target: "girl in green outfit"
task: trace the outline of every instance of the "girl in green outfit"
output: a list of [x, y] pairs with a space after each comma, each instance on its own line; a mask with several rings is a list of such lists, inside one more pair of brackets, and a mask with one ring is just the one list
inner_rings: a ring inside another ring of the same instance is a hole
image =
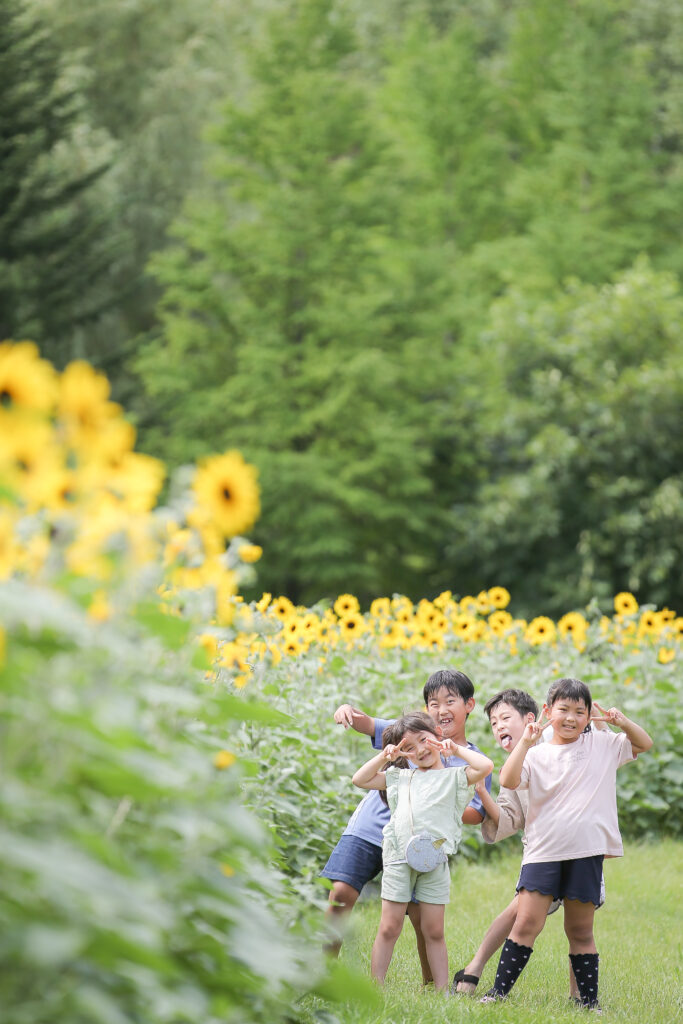
[[[471, 797], [469, 788], [485, 778], [493, 769], [493, 763], [482, 754], [450, 740], [439, 740], [436, 727], [431, 716], [415, 711], [400, 718], [384, 734], [385, 748], [354, 773], [353, 783], [363, 789], [385, 790], [391, 815], [383, 834], [382, 912], [371, 960], [372, 975], [380, 984], [384, 982], [395, 944], [401, 932], [408, 904], [413, 893], [420, 904], [420, 922], [435, 988], [446, 991], [449, 978], [444, 929], [445, 906], [449, 901], [450, 877], [447, 855], [456, 853], [461, 836], [463, 811]], [[441, 757], [457, 756], [468, 766], [447, 768]], [[413, 767], [399, 767], [390, 763], [402, 758], [408, 759]], [[430, 863], [438, 859], [439, 863], [430, 867]]]

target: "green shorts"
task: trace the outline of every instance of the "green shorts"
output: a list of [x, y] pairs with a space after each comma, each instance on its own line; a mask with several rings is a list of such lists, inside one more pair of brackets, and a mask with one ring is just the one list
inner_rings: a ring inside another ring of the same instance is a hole
[[390, 862], [384, 864], [381, 887], [381, 897], [392, 902], [409, 903], [413, 894], [419, 902], [444, 905], [449, 903], [450, 883], [450, 871], [448, 862], [441, 863], [430, 872], [419, 872], [410, 868], [406, 862]]

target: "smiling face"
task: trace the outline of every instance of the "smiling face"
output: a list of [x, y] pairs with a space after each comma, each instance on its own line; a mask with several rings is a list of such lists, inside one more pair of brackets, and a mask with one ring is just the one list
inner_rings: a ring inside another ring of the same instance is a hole
[[547, 709], [550, 715], [550, 723], [553, 729], [553, 744], [564, 744], [576, 741], [585, 729], [590, 719], [590, 713], [584, 701], [560, 697]]
[[457, 743], [465, 743], [465, 725], [467, 716], [473, 709], [475, 703], [473, 697], [466, 701], [458, 694], [443, 686], [429, 697], [427, 711], [439, 729], [441, 738], [453, 740]]
[[414, 732], [406, 730], [401, 745], [401, 752], [421, 771], [444, 768], [439, 751], [435, 748], [436, 738], [433, 734], [427, 731]]
[[509, 754], [521, 737], [527, 723], [535, 720], [533, 713], [529, 711], [525, 716], [511, 705], [502, 701], [491, 709], [489, 717], [493, 736], [496, 742]]

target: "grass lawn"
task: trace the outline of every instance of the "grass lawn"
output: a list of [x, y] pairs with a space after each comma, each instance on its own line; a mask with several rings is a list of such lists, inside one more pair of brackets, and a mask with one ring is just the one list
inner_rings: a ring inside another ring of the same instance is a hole
[[[420, 992], [420, 975], [412, 928], [407, 921], [394, 953], [380, 1007], [370, 1010], [352, 1002], [334, 1008], [333, 1013], [345, 1024], [375, 1022], [385, 1024], [429, 1024], [446, 1020], [520, 1024], [589, 1019], [670, 1024], [683, 1020], [683, 945], [681, 919], [681, 873], [683, 845], [670, 840], [626, 847], [626, 857], [605, 862], [606, 903], [595, 915], [596, 944], [601, 957], [600, 982], [601, 1016], [570, 1006], [568, 998], [568, 962], [562, 910], [551, 916], [538, 939], [531, 960], [505, 1004], [481, 1005], [476, 997], [449, 998]], [[522, 853], [518, 846], [502, 859], [484, 865], [459, 860], [454, 870], [450, 904], [445, 914], [450, 973], [466, 965], [491, 921], [512, 898]], [[354, 927], [340, 955], [350, 965], [369, 975], [371, 949], [379, 916], [379, 902], [373, 899], [358, 904], [353, 914]], [[485, 969], [477, 991], [483, 995], [493, 982], [497, 963], [497, 953]], [[321, 1006], [320, 1020], [329, 1019]]]

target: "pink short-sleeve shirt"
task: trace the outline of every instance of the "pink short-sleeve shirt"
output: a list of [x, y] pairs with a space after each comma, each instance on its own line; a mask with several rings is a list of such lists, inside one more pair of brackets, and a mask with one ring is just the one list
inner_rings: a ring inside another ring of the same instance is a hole
[[584, 733], [574, 743], [564, 744], [542, 743], [531, 748], [525, 757], [519, 789], [528, 789], [528, 803], [523, 864], [575, 859], [602, 854], [610, 857], [623, 856], [623, 847], [618, 824], [616, 797], [616, 772], [618, 767], [634, 759], [631, 743], [626, 733], [603, 730]]

